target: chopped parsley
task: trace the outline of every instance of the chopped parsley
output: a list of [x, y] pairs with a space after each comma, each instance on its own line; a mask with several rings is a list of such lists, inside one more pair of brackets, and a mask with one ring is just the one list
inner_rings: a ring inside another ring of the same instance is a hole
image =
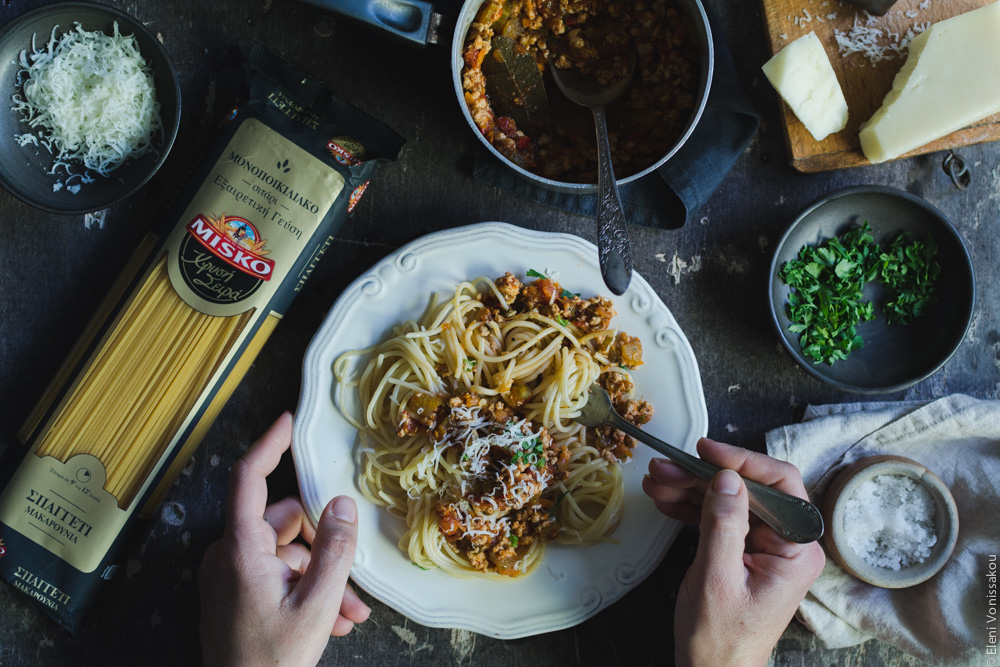
[[559, 506], [565, 497], [569, 495], [569, 491], [565, 491], [558, 497], [552, 507], [548, 511], [549, 516], [554, 517], [557, 511]]
[[568, 290], [564, 288], [561, 293], [561, 297], [569, 299], [575, 297], [579, 297], [581, 293], [572, 293]]
[[906, 324], [924, 312], [938, 297], [934, 283], [941, 269], [934, 259], [938, 248], [933, 239], [910, 243], [908, 233], [901, 233], [883, 250], [874, 241], [869, 223], [865, 223], [817, 246], [803, 246], [796, 259], [785, 262], [780, 269], [780, 277], [791, 287], [786, 308], [790, 321], [789, 332], [798, 335], [802, 353], [816, 363], [824, 362], [831, 365], [838, 360], [846, 359], [851, 351], [863, 347], [864, 343], [857, 331], [858, 324], [874, 319], [874, 305], [863, 297], [864, 285], [877, 280], [885, 286], [888, 297], [884, 307], [889, 324]]
[[569, 322], [565, 319], [561, 317], [557, 317], [556, 320], [560, 325], [564, 326], [564, 327], [569, 325]]
[[525, 274], [529, 277], [540, 278], [544, 279], [549, 277], [533, 269], [529, 269]]
[[510, 463], [522, 463], [533, 466], [540, 469], [545, 465], [544, 448], [543, 443], [537, 438], [533, 438], [514, 452]]
[[800, 251], [797, 259], [786, 262], [780, 272], [782, 278], [791, 288], [787, 309], [791, 323], [789, 332], [801, 335], [799, 341], [803, 354], [817, 362], [824, 361], [830, 365], [840, 359], [846, 359], [850, 352], [863, 346], [863, 342], [856, 330], [858, 323], [873, 319], [873, 305], [864, 299], [862, 294], [864, 286], [875, 274], [872, 264], [873, 240], [868, 222], [844, 234], [843, 239], [833, 238], [819, 246], [804, 246]]
[[909, 243], [909, 233], [903, 232], [878, 256], [878, 276], [887, 291], [887, 298], [884, 308], [888, 323], [906, 325], [914, 318], [922, 315], [928, 307], [938, 300], [939, 295], [935, 283], [940, 271], [940, 265], [934, 258], [939, 250], [936, 243], [931, 236], [924, 242], [917, 241]]
[[477, 360], [470, 357], [467, 357], [464, 361], [463, 366], [464, 364], [464, 370], [469, 372], [474, 371], [476, 367], [478, 362]]
[[510, 532], [509, 537], [510, 544], [512, 548], [516, 548], [518, 545], [518, 537], [512, 533], [511, 534]]

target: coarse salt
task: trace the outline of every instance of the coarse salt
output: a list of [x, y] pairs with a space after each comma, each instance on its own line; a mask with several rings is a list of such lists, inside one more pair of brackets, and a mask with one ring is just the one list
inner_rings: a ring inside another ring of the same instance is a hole
[[936, 507], [933, 497], [925, 487], [908, 476], [887, 474], [876, 476], [861, 483], [847, 500], [843, 516], [843, 526], [849, 547], [865, 562], [875, 567], [897, 570], [922, 562], [928, 557], [937, 539], [934, 518]]

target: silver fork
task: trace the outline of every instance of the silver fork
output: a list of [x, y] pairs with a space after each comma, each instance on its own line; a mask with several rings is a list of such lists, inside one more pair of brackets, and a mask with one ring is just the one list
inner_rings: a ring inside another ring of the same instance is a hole
[[[823, 519], [818, 509], [812, 503], [744, 477], [744, 481], [748, 491], [750, 510], [781, 535], [793, 542], [806, 543], [818, 540], [824, 532]], [[690, 472], [707, 481], [713, 478], [721, 468], [675, 447], [643, 431], [623, 418], [615, 411], [608, 393], [595, 383], [590, 388], [587, 402], [575, 420], [585, 426], [592, 427], [608, 425], [626, 433], [656, 450]]]

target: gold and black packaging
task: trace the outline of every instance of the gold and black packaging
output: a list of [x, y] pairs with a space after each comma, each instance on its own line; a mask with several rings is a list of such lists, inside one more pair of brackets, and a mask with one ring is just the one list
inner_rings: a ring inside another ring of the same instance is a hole
[[117, 571], [120, 548], [132, 521], [156, 508], [380, 167], [396, 157], [404, 141], [388, 127], [337, 98], [321, 83], [302, 75], [257, 43], [246, 64], [250, 98], [233, 113], [169, 218], [168, 234], [146, 238], [21, 431], [27, 452], [0, 495], [0, 576], [37, 602], [61, 624], [75, 633], [102, 584]]

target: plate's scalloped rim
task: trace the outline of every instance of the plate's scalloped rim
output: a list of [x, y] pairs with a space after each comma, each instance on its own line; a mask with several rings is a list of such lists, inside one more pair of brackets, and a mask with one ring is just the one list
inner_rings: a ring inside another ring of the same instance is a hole
[[[536, 231], [501, 222], [483, 222], [433, 233], [413, 241], [382, 259], [358, 277], [341, 293], [307, 348], [302, 367], [302, 385], [293, 434], [292, 453], [303, 503], [311, 520], [315, 523], [329, 498], [321, 497], [314, 479], [309, 474], [318, 451], [308, 439], [307, 430], [324, 402], [335, 410], [329, 388], [333, 386], [332, 365], [330, 346], [347, 318], [368, 293], [378, 294], [387, 275], [397, 271], [406, 272], [412, 259], [441, 248], [493, 240], [514, 248], [536, 248], [541, 244], [561, 252], [569, 252], [583, 265], [598, 272], [596, 246], [572, 234]], [[363, 564], [368, 554], [362, 552], [352, 568], [352, 579], [367, 592], [414, 621], [429, 627], [464, 629], [501, 639], [513, 639], [563, 629], [583, 622], [622, 597], [655, 569], [678, 534], [680, 523], [664, 518], [658, 530], [650, 535], [644, 553], [634, 554], [636, 560], [618, 564], [608, 578], [580, 590], [578, 606], [551, 612], [525, 613], [497, 620], [438, 600], [417, 600], [407, 595], [405, 590], [377, 576]], [[698, 366], [687, 339], [668, 310], [645, 279], [635, 272], [628, 290], [615, 303], [627, 303], [638, 315], [649, 314], [649, 326], [657, 328], [655, 343], [673, 353], [680, 372], [690, 423], [686, 439], [677, 445], [692, 452], [698, 437], [707, 433], [708, 417]], [[472, 581], [479, 586], [490, 582], [455, 579], [441, 573], [450, 582]]]

